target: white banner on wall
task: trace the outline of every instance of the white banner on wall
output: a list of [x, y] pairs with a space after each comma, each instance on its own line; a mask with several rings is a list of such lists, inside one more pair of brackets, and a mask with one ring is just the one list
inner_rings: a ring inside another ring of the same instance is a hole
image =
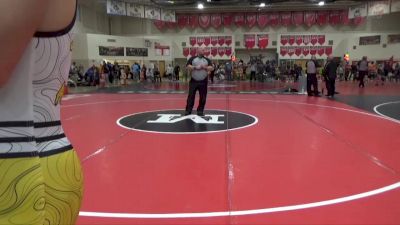
[[110, 14], [117, 15], [121, 15], [125, 16], [126, 14], [126, 6], [125, 2], [121, 1], [113, 0], [107, 0], [107, 13]]
[[176, 22], [175, 12], [176, 11], [170, 10], [161, 9], [161, 19], [162, 21], [171, 22]]
[[391, 12], [399, 12], [400, 10], [400, 0], [391, 0]]
[[389, 0], [385, 0], [387, 1], [372, 1], [368, 3], [368, 16], [377, 16], [387, 14], [389, 13], [389, 10], [390, 4]]
[[161, 20], [161, 12], [160, 8], [153, 7], [147, 6], [145, 6], [145, 18], [150, 19]]
[[366, 17], [367, 15], [367, 4], [363, 4], [363, 5], [354, 6], [349, 8], [349, 12], [348, 16], [350, 20], [351, 19], [361, 17]]
[[127, 16], [130, 16], [144, 18], [144, 6], [142, 5], [131, 3], [126, 3], [127, 11]]

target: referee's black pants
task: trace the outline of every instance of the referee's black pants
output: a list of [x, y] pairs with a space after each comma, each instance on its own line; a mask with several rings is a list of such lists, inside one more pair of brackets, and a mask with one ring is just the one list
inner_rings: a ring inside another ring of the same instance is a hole
[[208, 78], [205, 79], [201, 81], [197, 81], [193, 79], [190, 80], [189, 85], [189, 91], [185, 113], [187, 114], [191, 114], [194, 104], [196, 92], [198, 89], [200, 95], [199, 104], [197, 108], [197, 114], [202, 113], [204, 112], [205, 104], [206, 104], [207, 92]]

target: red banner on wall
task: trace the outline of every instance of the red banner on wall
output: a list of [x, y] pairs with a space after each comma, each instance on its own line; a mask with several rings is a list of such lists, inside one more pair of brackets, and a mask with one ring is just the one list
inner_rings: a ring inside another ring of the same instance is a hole
[[323, 46], [319, 46], [318, 49], [318, 53], [317, 51], [318, 55], [322, 56], [325, 52], [325, 47]]
[[211, 45], [214, 46], [218, 44], [218, 38], [220, 37], [216, 36], [212, 36], [210, 37], [211, 41]]
[[317, 21], [318, 25], [323, 26], [327, 24], [328, 20], [328, 12], [326, 11], [318, 11], [317, 14]]
[[207, 57], [210, 55], [211, 51], [210, 47], [205, 47], [204, 50], [204, 55]]
[[243, 13], [236, 13], [234, 16], [233, 20], [235, 25], [238, 26], [243, 26], [245, 23], [245, 17]]
[[189, 40], [190, 45], [192, 46], [196, 45], [197, 41], [197, 38], [195, 37], [190, 37]]
[[223, 19], [223, 25], [226, 26], [231, 26], [233, 19], [233, 15], [230, 13], [226, 13], [222, 15]]
[[310, 49], [310, 54], [312, 55], [316, 55], [318, 47], [316, 46], [311, 46]]
[[211, 26], [212, 26], [217, 29], [222, 25], [222, 19], [220, 14], [212, 14], [211, 17]]
[[186, 15], [177, 15], [177, 19], [178, 25], [180, 28], [183, 28], [187, 25], [188, 21], [188, 16]]
[[156, 27], [160, 30], [162, 30], [164, 28], [165, 22], [160, 20], [154, 20], [154, 22], [153, 22]]
[[288, 51], [287, 47], [280, 47], [280, 52], [281, 56], [285, 56], [288, 52]]
[[197, 47], [190, 47], [190, 53], [188, 53], [192, 56], [196, 56], [197, 54]]
[[192, 14], [188, 16], [188, 27], [191, 28], [196, 28], [198, 25], [198, 15], [194, 14]]
[[288, 55], [291, 57], [295, 52], [295, 48], [293, 47], [288, 47]]
[[295, 41], [297, 45], [301, 45], [303, 42], [303, 35], [296, 35], [295, 37]]
[[302, 49], [302, 53], [305, 57], [306, 56], [310, 53], [310, 47], [306, 46], [308, 47], [303, 47]]
[[211, 47], [211, 55], [215, 57], [218, 53], [218, 47]]
[[333, 51], [332, 50], [332, 46], [328, 46], [326, 47], [325, 48], [325, 54], [329, 56], [330, 55], [331, 55]]
[[326, 40], [325, 39], [325, 35], [318, 35], [318, 42], [321, 46], [322, 45], [324, 44]]
[[281, 35], [281, 41], [280, 39], [281, 45], [286, 45], [288, 42], [289, 37], [286, 35]]
[[165, 26], [166, 24], [167, 28], [172, 29], [176, 28], [177, 24], [176, 22], [165, 22]]
[[232, 44], [232, 36], [225, 36], [225, 43], [228, 47], [229, 46]]
[[341, 21], [341, 11], [333, 10], [335, 11], [330, 11], [329, 18], [329, 23], [333, 26], [339, 24]]
[[189, 54], [189, 48], [187, 47], [183, 47], [183, 54], [186, 58]]
[[246, 23], [249, 28], [251, 28], [256, 24], [257, 20], [257, 14], [255, 13], [247, 13], [246, 16]]
[[258, 25], [260, 28], [264, 28], [267, 25], [269, 21], [269, 15], [266, 13], [259, 13], [258, 16], [257, 21]]
[[261, 49], [265, 49], [268, 45], [268, 34], [259, 34], [257, 35], [258, 43], [258, 47]]
[[289, 36], [288, 37], [288, 41], [289, 45], [293, 45], [295, 42], [295, 36], [291, 35]]
[[209, 37], [204, 37], [204, 44], [205, 46], [209, 46], [211, 42], [211, 37], [207, 36]]
[[221, 47], [225, 42], [225, 36], [219, 36], [218, 39], [218, 43]]
[[280, 15], [281, 25], [286, 26], [288, 26], [292, 24], [292, 13], [290, 12], [281, 12]]
[[293, 12], [292, 15], [292, 20], [294, 25], [299, 26], [303, 24], [304, 22], [304, 15], [303, 11], [295, 11], [297, 12]]
[[272, 26], [278, 26], [280, 24], [280, 20], [279, 13], [275, 12], [277, 13], [271, 13], [269, 17], [269, 24]]
[[201, 14], [199, 17], [199, 26], [205, 29], [209, 27], [210, 25], [210, 15], [208, 14]]
[[304, 35], [303, 38], [303, 43], [304, 45], [308, 45], [311, 41], [311, 36], [309, 35]]
[[298, 46], [296, 47], [295, 48], [295, 54], [296, 56], [300, 56], [302, 53], [302, 47]]
[[244, 35], [245, 43], [245, 47], [249, 49], [250, 48], [254, 48], [255, 46], [255, 34], [246, 34]]
[[231, 56], [232, 54], [232, 48], [230, 47], [225, 47], [225, 55], [227, 56]]
[[311, 44], [314, 45], [317, 43], [318, 43], [318, 35], [311, 35]]
[[218, 47], [218, 54], [221, 58], [225, 53], [225, 47]]
[[198, 46], [200, 46], [204, 44], [205, 40], [205, 38], [203, 37], [197, 37], [197, 42]]
[[313, 11], [306, 11], [304, 15], [305, 24], [310, 27], [316, 23], [316, 13]]
[[343, 25], [347, 25], [350, 24], [350, 20], [348, 16], [348, 10], [342, 10], [341, 13], [341, 22]]

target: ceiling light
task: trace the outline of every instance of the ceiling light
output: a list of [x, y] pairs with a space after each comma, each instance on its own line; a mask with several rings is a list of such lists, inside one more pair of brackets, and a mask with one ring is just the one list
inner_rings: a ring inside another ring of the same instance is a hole
[[259, 7], [260, 6], [261, 7], [265, 7], [266, 5], [264, 2], [260, 3]]
[[211, 0], [207, 0], [207, 2], [211, 2]]
[[204, 7], [205, 6], [201, 3], [198, 3], [197, 8], [199, 9], [203, 9]]
[[174, 1], [166, 1], [170, 4], [174, 4]]
[[320, 6], [324, 6], [325, 5], [325, 1], [321, 1], [317, 4]]

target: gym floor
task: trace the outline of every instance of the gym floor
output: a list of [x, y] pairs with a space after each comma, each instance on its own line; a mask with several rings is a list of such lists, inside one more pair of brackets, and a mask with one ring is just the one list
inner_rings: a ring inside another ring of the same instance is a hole
[[[126, 87], [94, 88], [71, 88], [69, 95], [65, 96], [62, 105], [62, 118], [65, 131], [81, 158], [85, 175], [85, 192], [78, 224], [259, 224], [400, 224], [400, 218], [400, 124], [400, 84], [392, 83], [376, 86], [371, 82], [362, 90], [354, 82], [337, 82], [338, 95], [333, 99], [285, 92], [289, 88], [300, 89], [289, 83], [260, 83], [244, 81], [210, 84], [205, 113], [220, 110], [228, 112], [239, 112], [256, 118], [255, 122], [241, 129], [224, 130], [220, 132], [180, 133], [146, 132], [138, 128], [140, 124], [133, 124], [134, 129], [127, 129], [118, 122], [128, 115], [167, 110], [183, 111], [186, 101], [187, 84], [174, 82], [133, 84]], [[228, 115], [226, 123], [236, 123]]]

